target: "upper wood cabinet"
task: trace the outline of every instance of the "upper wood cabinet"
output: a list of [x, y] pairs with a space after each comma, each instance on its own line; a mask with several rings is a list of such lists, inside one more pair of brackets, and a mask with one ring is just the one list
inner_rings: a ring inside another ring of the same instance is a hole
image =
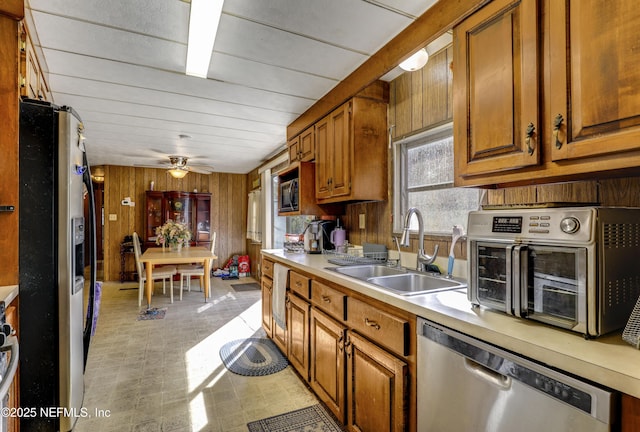
[[529, 183], [547, 183], [619, 175], [624, 168], [629, 175], [637, 174], [640, 163], [640, 98], [636, 95], [640, 84], [640, 50], [636, 49], [637, 41], [637, 6], [631, 0], [619, 0], [608, 2], [573, 0], [562, 1], [544, 0], [496, 0], [477, 11], [454, 29], [454, 85], [455, 183], [459, 186], [505, 186]]
[[34, 99], [50, 101], [52, 100], [49, 88], [43, 71], [38, 60], [33, 42], [27, 29], [23, 22], [20, 26], [19, 35], [20, 65], [20, 77], [19, 81], [20, 89], [20, 95], [26, 97]]
[[315, 127], [311, 126], [300, 134], [288, 142], [289, 162], [291, 163], [299, 161], [313, 161], [315, 158]]
[[640, 98], [637, 91], [640, 86], [640, 52], [638, 48], [638, 9], [637, 2], [622, 0], [604, 2], [592, 0], [572, 0], [560, 2], [551, 1], [549, 13], [550, 21], [549, 29], [550, 91], [551, 149], [553, 160], [573, 159], [640, 149]]
[[378, 100], [359, 97], [354, 97], [316, 123], [316, 200], [320, 203], [327, 203], [360, 200], [385, 200], [387, 196], [387, 104]]
[[456, 177], [498, 172], [540, 164], [539, 133], [539, 74], [537, 58], [538, 35], [538, 9], [536, 0], [495, 0], [470, 17], [454, 29], [454, 126], [456, 158]]

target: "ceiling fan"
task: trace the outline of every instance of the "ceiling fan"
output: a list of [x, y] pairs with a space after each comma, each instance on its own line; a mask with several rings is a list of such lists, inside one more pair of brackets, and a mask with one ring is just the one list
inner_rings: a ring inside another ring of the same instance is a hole
[[213, 171], [213, 167], [197, 166], [188, 166], [188, 157], [184, 156], [176, 155], [169, 156], [170, 165], [167, 172], [175, 178], [181, 178], [185, 177], [187, 173], [191, 171], [204, 174], [209, 174]]
[[[169, 164], [165, 161], [157, 161], [156, 165], [138, 164], [134, 164], [134, 166], [145, 168], [165, 168], [169, 174], [176, 178], [183, 178], [190, 172], [205, 174], [211, 174], [214, 170], [213, 166], [201, 165], [193, 165], [187, 164], [190, 158], [186, 156], [176, 155], [169, 155]], [[196, 157], [197, 161], [201, 158]]]

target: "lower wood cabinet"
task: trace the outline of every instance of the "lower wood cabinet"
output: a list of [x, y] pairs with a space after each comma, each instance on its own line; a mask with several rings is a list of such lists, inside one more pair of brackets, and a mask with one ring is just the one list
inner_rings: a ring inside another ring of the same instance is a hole
[[345, 379], [346, 369], [344, 347], [347, 327], [314, 307], [311, 311], [310, 318], [310, 385], [316, 394], [342, 423], [346, 421]]
[[287, 304], [287, 329], [288, 333], [287, 342], [287, 352], [289, 362], [306, 381], [309, 381], [309, 360], [310, 358], [309, 345], [310, 303], [294, 294], [290, 294]]
[[273, 333], [272, 331], [273, 327], [272, 308], [272, 293], [273, 283], [271, 279], [265, 276], [263, 276], [261, 280], [262, 302], [262, 326], [268, 336], [272, 337]]
[[[272, 321], [272, 339], [276, 345], [285, 356], [287, 355], [287, 348], [288, 328], [283, 328], [278, 325], [273, 319]], [[285, 305], [287, 308], [289, 299], [287, 298], [285, 301]], [[286, 326], [290, 325], [287, 321]]]
[[350, 430], [366, 432], [402, 432], [406, 430], [407, 422], [408, 392], [408, 368], [407, 363], [390, 354], [353, 331], [349, 331], [345, 350], [347, 355], [347, 423]]

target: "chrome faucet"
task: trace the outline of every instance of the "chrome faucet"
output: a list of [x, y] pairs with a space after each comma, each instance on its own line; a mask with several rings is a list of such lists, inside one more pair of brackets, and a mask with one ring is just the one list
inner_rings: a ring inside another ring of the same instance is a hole
[[438, 253], [439, 245], [436, 243], [433, 256], [425, 255], [424, 250], [424, 231], [423, 218], [421, 213], [417, 208], [413, 207], [408, 210], [405, 219], [402, 236], [400, 241], [400, 245], [407, 248], [410, 244], [409, 234], [410, 221], [413, 214], [415, 214], [418, 220], [418, 245], [416, 269], [419, 271], [427, 271], [428, 265], [434, 262]]

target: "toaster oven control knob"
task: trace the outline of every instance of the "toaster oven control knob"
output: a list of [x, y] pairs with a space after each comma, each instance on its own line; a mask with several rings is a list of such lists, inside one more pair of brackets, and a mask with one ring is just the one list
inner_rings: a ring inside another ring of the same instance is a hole
[[560, 227], [563, 233], [572, 234], [578, 231], [580, 227], [580, 223], [578, 219], [574, 217], [567, 217], [563, 219], [562, 219], [560, 223]]

